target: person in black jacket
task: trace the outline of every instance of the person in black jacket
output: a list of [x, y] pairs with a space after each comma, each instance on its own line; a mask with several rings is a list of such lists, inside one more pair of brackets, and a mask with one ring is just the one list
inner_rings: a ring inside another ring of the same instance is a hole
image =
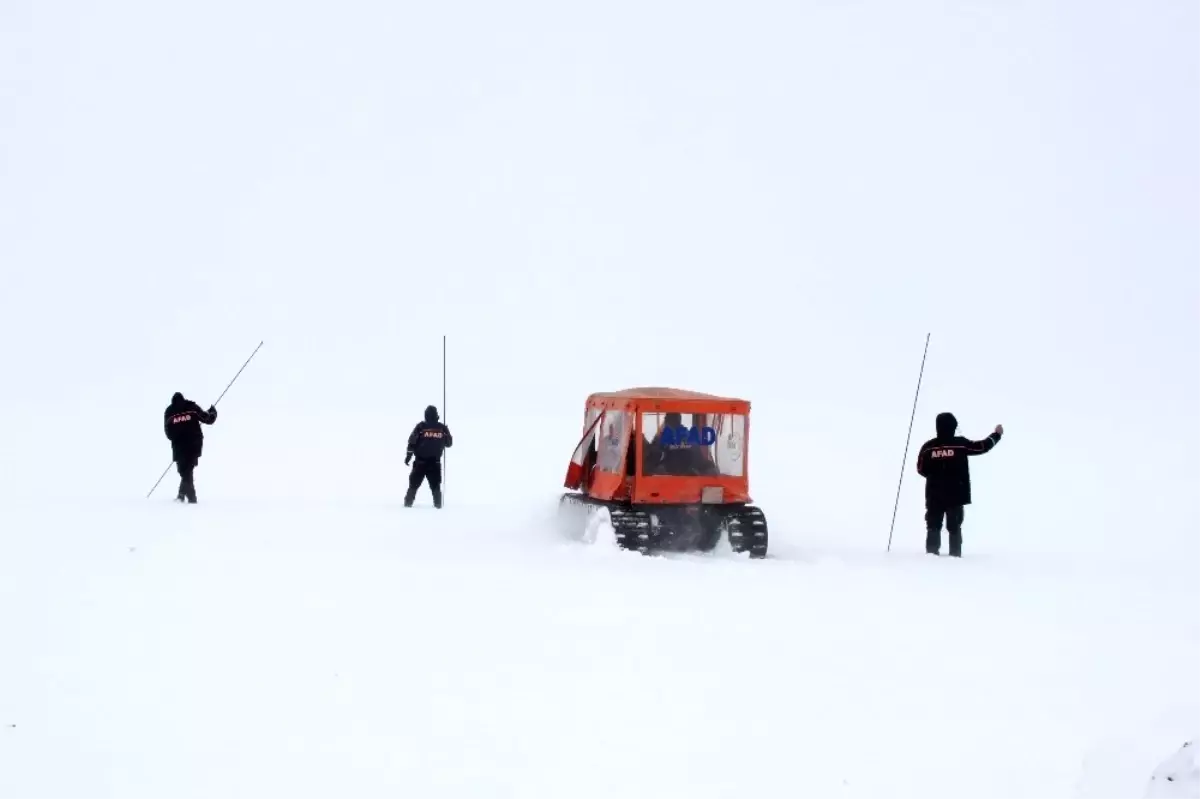
[[196, 403], [185, 398], [182, 393], [176, 392], [164, 414], [164, 432], [171, 443], [173, 459], [181, 479], [176, 500], [193, 504], [197, 502], [193, 474], [203, 450], [203, 432], [200, 424], [213, 424], [218, 416], [214, 405], [205, 411]]
[[937, 435], [922, 446], [916, 461], [916, 470], [925, 478], [926, 522], [926, 553], [940, 555], [941, 531], [944, 517], [949, 536], [949, 555], [961, 558], [962, 534], [965, 506], [972, 503], [968, 457], [990, 452], [1003, 436], [1003, 427], [999, 424], [991, 435], [978, 442], [956, 435], [957, 421], [953, 414], [945, 412], [937, 415], [935, 423]]
[[424, 421], [417, 424], [409, 436], [406, 457], [404, 462], [406, 466], [415, 458], [409, 477], [409, 486], [404, 499], [404, 507], [411, 507], [417, 492], [424, 480], [428, 479], [435, 507], [440, 509], [442, 505], [441, 482], [441, 461], [445, 448], [452, 446], [453, 440], [450, 431], [446, 425], [440, 422], [438, 412], [435, 406], [431, 405], [425, 409]]

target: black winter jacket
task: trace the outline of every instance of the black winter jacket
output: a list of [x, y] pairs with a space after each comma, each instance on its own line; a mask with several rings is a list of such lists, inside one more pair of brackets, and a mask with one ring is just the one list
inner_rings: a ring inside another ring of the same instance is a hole
[[972, 501], [968, 457], [990, 452], [1001, 439], [1001, 433], [994, 432], [983, 440], [975, 441], [956, 435], [957, 422], [952, 414], [944, 413], [936, 417], [937, 436], [923, 444], [917, 456], [916, 469], [925, 479], [925, 496], [927, 505], [946, 507], [969, 505]]
[[206, 412], [196, 403], [183, 397], [182, 393], [176, 393], [164, 414], [164, 431], [172, 446], [173, 460], [178, 461], [199, 458], [202, 453], [204, 437], [200, 423], [212, 425], [218, 416], [214, 406]]
[[415, 426], [408, 440], [406, 463], [411, 456], [422, 461], [437, 461], [441, 459], [445, 448], [453, 446], [453, 439], [451, 433], [447, 426], [438, 421], [438, 414], [435, 406], [429, 406], [425, 412], [425, 420]]

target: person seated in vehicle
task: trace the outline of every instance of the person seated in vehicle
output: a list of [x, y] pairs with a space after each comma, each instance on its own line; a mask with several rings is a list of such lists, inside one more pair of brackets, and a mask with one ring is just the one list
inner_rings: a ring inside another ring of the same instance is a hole
[[[707, 455], [707, 447], [688, 442], [688, 428], [682, 425], [682, 413], [670, 412], [665, 415], [663, 427], [656, 434], [651, 444], [654, 452], [653, 461], [647, 456], [647, 464], [653, 468], [646, 469], [646, 474], [661, 474], [679, 476], [706, 475], [719, 473], [716, 466]], [[667, 428], [671, 428], [672, 432], [668, 443], [663, 443], [664, 434]]]
[[650, 440], [646, 440], [643, 432], [643, 474], [650, 475], [666, 474], [670, 472], [664, 471], [664, 452], [662, 441], [663, 430], [669, 426], [678, 427], [681, 423], [681, 414], [672, 412], [666, 414], [662, 425]]
[[676, 430], [682, 426], [682, 414], [678, 412], [669, 412], [664, 415], [662, 426], [657, 431], [650, 442], [650, 446], [657, 452], [663, 451], [662, 439], [665, 430], [669, 427]]

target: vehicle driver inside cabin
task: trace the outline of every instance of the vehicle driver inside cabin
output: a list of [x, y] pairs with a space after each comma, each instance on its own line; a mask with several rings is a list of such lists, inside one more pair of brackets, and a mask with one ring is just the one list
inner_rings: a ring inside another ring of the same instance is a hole
[[[683, 425], [681, 412], [669, 412], [664, 415], [663, 426], [656, 433], [647, 451], [644, 466], [644, 474], [683, 476], [717, 474], [718, 470], [709, 456], [708, 448], [703, 445], [688, 441], [689, 429]], [[703, 429], [703, 414], [693, 414], [694, 430], [699, 431]], [[663, 440], [664, 431], [671, 429], [670, 441], [664, 445]]]

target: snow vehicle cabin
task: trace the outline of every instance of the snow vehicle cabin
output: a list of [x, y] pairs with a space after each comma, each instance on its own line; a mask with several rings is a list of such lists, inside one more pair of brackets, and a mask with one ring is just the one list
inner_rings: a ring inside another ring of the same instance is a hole
[[750, 503], [748, 465], [749, 401], [672, 388], [647, 387], [592, 394], [586, 400], [583, 432], [568, 467], [560, 508], [575, 506], [607, 509], [619, 546], [647, 554], [657, 551], [712, 550], [725, 533], [733, 550], [761, 558], [766, 556], [768, 542], [767, 523], [763, 511]]

